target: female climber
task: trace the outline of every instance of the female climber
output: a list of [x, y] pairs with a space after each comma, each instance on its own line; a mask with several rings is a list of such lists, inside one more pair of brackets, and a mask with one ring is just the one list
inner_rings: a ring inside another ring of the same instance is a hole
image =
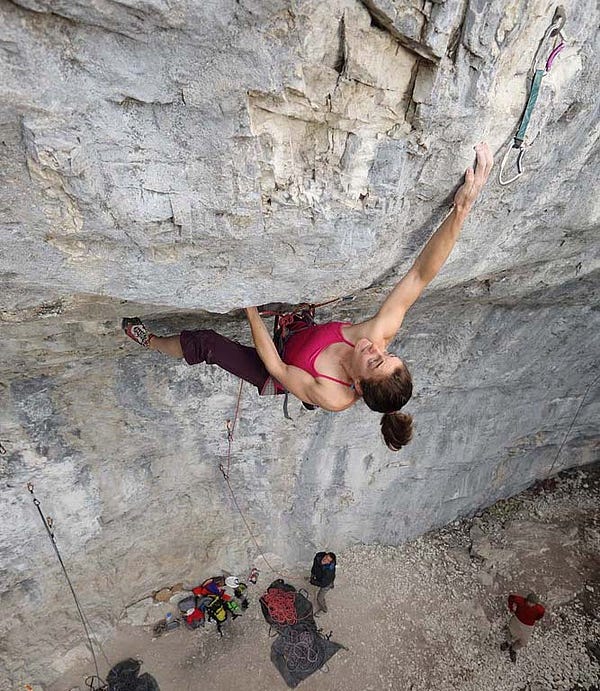
[[320, 325], [292, 324], [291, 332], [280, 355], [257, 309], [249, 306], [246, 311], [255, 347], [243, 346], [210, 330], [182, 331], [179, 335], [160, 337], [150, 333], [138, 318], [125, 318], [122, 325], [126, 334], [142, 346], [178, 358], [184, 358], [189, 365], [201, 363], [214, 364], [255, 385], [262, 394], [270, 382], [275, 381], [279, 391], [287, 390], [306, 403], [331, 411], [344, 411], [362, 398], [369, 408], [384, 414], [381, 421], [382, 434], [388, 447], [396, 451], [409, 442], [412, 435], [412, 417], [400, 411], [412, 395], [412, 380], [406, 365], [397, 355], [387, 352], [386, 348], [399, 329], [406, 313], [444, 264], [455, 244], [467, 215], [490, 174], [493, 159], [489, 146], [483, 142], [476, 145], [476, 166], [466, 170], [464, 182], [455, 195], [452, 210], [426, 244], [407, 273], [397, 284], [372, 318], [359, 324], [332, 322]]

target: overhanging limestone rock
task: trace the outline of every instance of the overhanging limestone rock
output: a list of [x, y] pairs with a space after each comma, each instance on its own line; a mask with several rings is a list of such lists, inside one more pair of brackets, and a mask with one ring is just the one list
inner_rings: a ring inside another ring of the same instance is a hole
[[[77, 649], [79, 632], [63, 582], [22, 488], [31, 479], [56, 522], [59, 539], [98, 635], [106, 634], [132, 596], [185, 577], [191, 581], [216, 569], [244, 570], [257, 556], [217, 471], [226, 451], [224, 421], [232, 415], [238, 384], [222, 373], [168, 361], [125, 342], [118, 328], [122, 315], [141, 314], [162, 335], [201, 323], [247, 341], [246, 325], [234, 308], [278, 300], [290, 302], [355, 294], [356, 300], [320, 315], [356, 321], [372, 314], [447, 210], [453, 190], [473, 157], [472, 145], [484, 136], [497, 151], [511, 139], [526, 101], [529, 65], [552, 12], [544, 3], [351, 1], [171, 2], [140, 0], [105, 2], [18, 0], [2, 3], [1, 63], [0, 310], [0, 440], [9, 452], [1, 457], [3, 554], [0, 584], [9, 636], [2, 675], [12, 681], [23, 664], [22, 649]], [[359, 407], [338, 415], [293, 410], [294, 422], [284, 424], [278, 403], [245, 391], [233, 462], [234, 485], [263, 549], [281, 564], [307, 559], [316, 546], [377, 541], [395, 543], [514, 493], [550, 471], [598, 457], [598, 387], [590, 387], [597, 368], [598, 296], [598, 118], [597, 7], [567, 2], [567, 46], [545, 80], [531, 126], [525, 176], [507, 189], [490, 182], [444, 271], [409, 315], [396, 344], [414, 371], [416, 439], [394, 456], [378, 441], [378, 417]], [[30, 625], [42, 607], [47, 622], [67, 633], [59, 643], [45, 624]], [[581, 409], [557, 464], [551, 465], [580, 404]], [[48, 661], [39, 650], [32, 671], [46, 670]]]

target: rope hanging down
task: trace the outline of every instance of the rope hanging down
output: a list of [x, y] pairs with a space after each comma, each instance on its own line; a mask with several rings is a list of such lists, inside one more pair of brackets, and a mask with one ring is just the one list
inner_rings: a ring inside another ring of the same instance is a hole
[[581, 410], [586, 399], [588, 393], [592, 386], [597, 382], [600, 377], [598, 374], [587, 386], [581, 401], [559, 448], [554, 459], [549, 471], [547, 477], [550, 477], [563, 448], [566, 443], [571, 431], [578, 416]]
[[[512, 144], [509, 143], [499, 169], [498, 180], [501, 185], [507, 185], [518, 179], [523, 173], [523, 159], [527, 146], [524, 140], [534, 107], [537, 101], [541, 84], [543, 78], [550, 70], [555, 59], [565, 46], [564, 38], [561, 32], [566, 20], [564, 7], [560, 6], [556, 10], [554, 16], [541, 41], [535, 54], [531, 69], [532, 81], [527, 103]], [[515, 149], [517, 153], [516, 163], [517, 173], [508, 179], [503, 179], [504, 170], [510, 154]], [[550, 38], [554, 38], [553, 47], [547, 58], [543, 67], [538, 67], [542, 55], [547, 43]]]
[[[269, 562], [250, 526], [240, 506], [230, 481], [230, 471], [235, 429], [238, 421], [244, 380], [240, 380], [240, 383], [233, 418], [226, 421], [227, 439], [228, 446], [225, 465], [221, 463], [219, 467], [227, 486], [234, 504], [247, 530], [259, 553], [262, 557], [269, 569], [275, 574], [281, 576], [281, 575]], [[287, 315], [297, 314], [307, 309], [313, 309], [340, 302], [346, 302], [354, 300], [354, 296], [350, 295], [339, 298], [336, 298], [316, 304], [304, 303], [297, 306], [292, 310], [285, 313]], [[264, 309], [259, 312], [263, 316], [284, 316], [281, 311]]]
[[251, 528], [240, 506], [230, 481], [230, 468], [235, 429], [239, 415], [243, 386], [243, 380], [240, 380], [238, 393], [233, 420], [226, 420], [227, 437], [228, 447], [226, 465], [220, 464], [219, 469], [223, 476], [231, 496], [233, 502], [247, 530], [259, 553], [261, 555], [267, 566], [273, 573], [280, 575], [278, 571], [270, 564]]
[[[103, 682], [99, 674], [98, 663], [91, 636], [91, 629], [82, 609], [76, 593], [58, 548], [53, 530], [53, 519], [49, 516], [45, 517], [41, 509], [40, 501], [35, 496], [33, 483], [29, 482], [26, 487], [32, 496], [34, 505], [37, 509], [44, 527], [53, 547], [72, 595], [85, 633], [90, 651], [92, 655], [96, 674], [90, 678], [92, 685], [88, 686], [95, 691], [100, 691], [107, 688], [105, 682]], [[108, 662], [103, 650], [104, 659]]]

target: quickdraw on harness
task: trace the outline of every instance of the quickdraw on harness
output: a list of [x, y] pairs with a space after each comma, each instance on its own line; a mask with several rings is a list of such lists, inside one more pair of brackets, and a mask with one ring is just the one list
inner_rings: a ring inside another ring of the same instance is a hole
[[[565, 46], [564, 38], [561, 32], [566, 20], [566, 14], [563, 7], [559, 6], [556, 10], [550, 25], [546, 30], [535, 54], [530, 73], [532, 80], [527, 103], [512, 143], [508, 145], [499, 169], [498, 180], [501, 185], [507, 185], [518, 179], [523, 173], [523, 159], [528, 145], [525, 142], [525, 135], [535, 106], [537, 101], [543, 77], [549, 72], [555, 59]], [[514, 149], [516, 153], [516, 174], [507, 179], [502, 178], [509, 156]], [[543, 58], [549, 39], [553, 39], [552, 49], [543, 63]]]
[[[301, 305], [294, 311], [290, 313], [275, 313], [273, 336], [273, 340], [279, 355], [283, 358], [286, 344], [290, 337], [316, 324], [314, 318], [316, 305]], [[289, 392], [284, 389], [284, 393], [283, 412], [286, 419], [291, 420], [288, 407], [289, 399]], [[309, 410], [314, 410], [316, 406], [303, 402], [303, 406]], [[281, 387], [278, 382], [272, 381], [279, 393], [281, 391]]]

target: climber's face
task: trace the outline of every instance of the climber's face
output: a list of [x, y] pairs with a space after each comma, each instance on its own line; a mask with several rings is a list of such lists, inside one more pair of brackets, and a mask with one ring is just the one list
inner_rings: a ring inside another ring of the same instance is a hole
[[374, 379], [384, 379], [390, 376], [398, 367], [402, 365], [402, 361], [396, 355], [389, 353], [384, 349], [366, 338], [362, 338], [355, 344], [352, 360], [353, 377], [358, 380], [363, 379], [373, 380]]

